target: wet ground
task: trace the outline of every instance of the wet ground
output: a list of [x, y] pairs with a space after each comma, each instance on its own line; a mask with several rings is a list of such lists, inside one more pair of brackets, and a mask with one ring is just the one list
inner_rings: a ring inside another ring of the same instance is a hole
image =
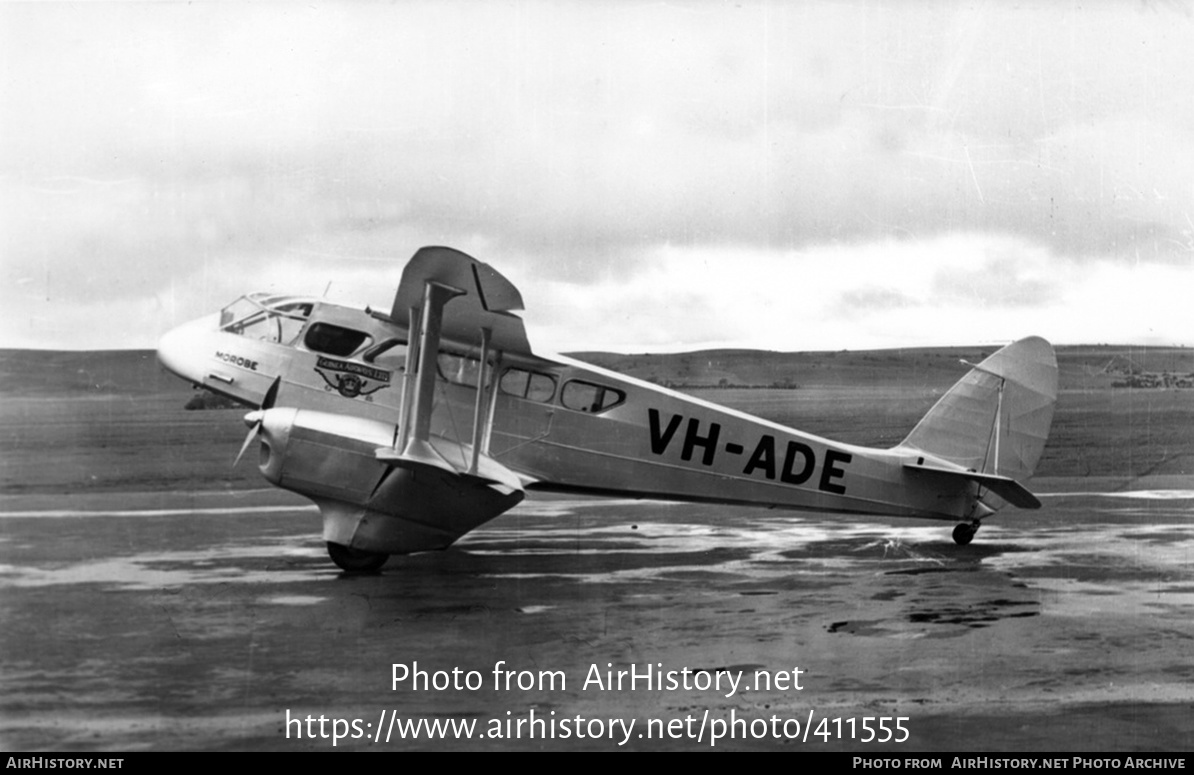
[[[1046, 505], [1038, 512], [1007, 511], [986, 524], [970, 547], [956, 547], [948, 525], [642, 501], [551, 499], [528, 501], [447, 552], [393, 559], [378, 575], [341, 575], [325, 556], [315, 509], [279, 491], [0, 498], [0, 748], [15, 750], [327, 749], [336, 748], [528, 749], [707, 748], [722, 722], [720, 748], [817, 748], [858, 750], [1127, 751], [1190, 750], [1194, 741], [1194, 498], [1187, 478], [1135, 484], [1136, 492], [1100, 493], [1099, 481], [1071, 479], [1035, 483]], [[400, 740], [402, 725], [419, 720], [475, 724], [470, 741]], [[395, 664], [426, 673], [427, 686], [391, 685]], [[617, 685], [617, 672], [634, 668], [646, 681]]]

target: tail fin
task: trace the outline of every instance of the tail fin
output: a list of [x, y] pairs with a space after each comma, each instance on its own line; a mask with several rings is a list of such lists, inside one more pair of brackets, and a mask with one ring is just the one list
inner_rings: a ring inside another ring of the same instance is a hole
[[1052, 346], [1041, 337], [1029, 337], [1005, 346], [973, 368], [936, 403], [898, 448], [925, 453], [975, 472], [1023, 481], [1031, 476], [1041, 456], [1050, 430], [1057, 395], [1058, 367]]

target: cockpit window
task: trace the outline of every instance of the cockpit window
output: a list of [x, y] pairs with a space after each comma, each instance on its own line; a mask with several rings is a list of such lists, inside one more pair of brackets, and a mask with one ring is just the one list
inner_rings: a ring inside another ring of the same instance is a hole
[[313, 310], [314, 302], [306, 299], [258, 293], [243, 297], [224, 308], [220, 317], [220, 328], [225, 332], [274, 343], [290, 344], [295, 340]]
[[339, 326], [324, 322], [316, 322], [310, 326], [304, 338], [304, 343], [308, 349], [325, 354], [343, 357], [350, 355], [372, 340], [370, 336], [364, 332]]

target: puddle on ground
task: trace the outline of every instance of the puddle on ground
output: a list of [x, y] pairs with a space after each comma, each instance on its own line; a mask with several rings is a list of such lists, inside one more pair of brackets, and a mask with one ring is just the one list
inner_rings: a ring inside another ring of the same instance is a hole
[[[145, 590], [179, 587], [196, 584], [241, 583], [278, 583], [313, 580], [335, 569], [322, 563], [327, 559], [322, 545], [312, 545], [312, 540], [305, 537], [289, 537], [280, 539], [265, 539], [252, 546], [223, 546], [204, 550], [156, 552], [64, 565], [60, 567], [35, 567], [0, 564], [0, 587], [42, 587], [58, 585], [89, 584], [109, 585], [120, 590]], [[247, 561], [270, 560], [263, 568], [259, 561], [248, 567]], [[320, 559], [318, 564], [305, 561]]]

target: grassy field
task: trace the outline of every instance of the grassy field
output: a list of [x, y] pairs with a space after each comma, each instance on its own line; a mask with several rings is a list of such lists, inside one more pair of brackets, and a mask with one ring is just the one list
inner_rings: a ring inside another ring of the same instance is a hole
[[[74, 352], [0, 351], [0, 494], [230, 489], [263, 487], [250, 454], [234, 471], [231, 464], [243, 437], [242, 410], [184, 411], [194, 391], [159, 367], [150, 351]], [[578, 354], [579, 358], [639, 377], [685, 385], [694, 395], [810, 432], [851, 443], [888, 447], [900, 441], [942, 392], [966, 371], [957, 359], [978, 360], [991, 348], [945, 348], [870, 352], [798, 353], [723, 351], [669, 355]], [[1108, 365], [1129, 363], [1150, 371], [1194, 372], [1194, 349], [1096, 347], [1060, 347], [1061, 395], [1049, 445], [1037, 473], [1038, 477], [1111, 477], [1126, 480], [1148, 475], [1194, 475], [1194, 389], [1112, 389], [1120, 375], [1105, 370]], [[798, 389], [716, 388], [723, 379], [727, 385], [798, 384]]]

